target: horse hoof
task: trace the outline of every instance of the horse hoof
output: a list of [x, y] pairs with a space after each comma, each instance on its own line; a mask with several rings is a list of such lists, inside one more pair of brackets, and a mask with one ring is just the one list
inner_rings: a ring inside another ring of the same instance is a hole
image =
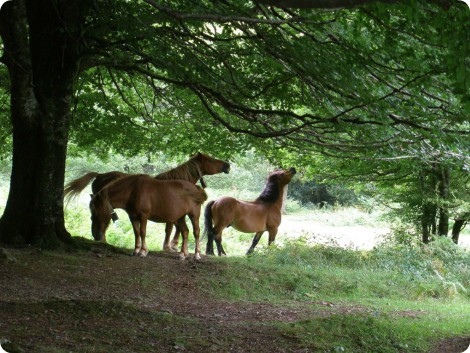
[[148, 257], [147, 256], [148, 252], [141, 252], [137, 255], [142, 258]]
[[178, 260], [184, 261], [185, 259], [185, 255], [182, 253], [181, 252], [178, 256]]
[[196, 253], [194, 257], [195, 260], [197, 261], [201, 261], [201, 255], [198, 253]]

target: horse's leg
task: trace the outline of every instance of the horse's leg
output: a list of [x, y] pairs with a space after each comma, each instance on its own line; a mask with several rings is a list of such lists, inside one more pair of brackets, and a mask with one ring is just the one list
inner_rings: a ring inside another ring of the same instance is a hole
[[210, 237], [213, 235], [209, 234], [208, 233], [208, 238], [206, 246], [206, 255], [215, 255], [214, 250], [213, 243], [213, 239]]
[[170, 238], [173, 227], [173, 223], [166, 223], [165, 230], [165, 239], [163, 245], [163, 250], [165, 251], [169, 251], [169, 252], [173, 251], [171, 246], [170, 245]]
[[177, 227], [175, 230], [175, 232], [173, 238], [170, 245], [171, 245], [172, 252], [173, 251], [177, 251], [178, 249], [179, 239], [181, 232]]
[[247, 255], [251, 254], [254, 250], [254, 249], [258, 243], [261, 237], [264, 232], [265, 231], [261, 231], [256, 233], [254, 238], [253, 239], [252, 243], [246, 254]]
[[133, 254], [133, 256], [135, 256], [139, 254], [141, 249], [140, 228], [139, 225], [139, 221], [135, 219], [133, 219], [129, 217], [132, 225], [135, 237], [135, 248]]
[[178, 257], [180, 260], [184, 260], [188, 255], [188, 230], [187, 226], [185, 222], [185, 218], [184, 216], [178, 220], [178, 227], [182, 233], [183, 241], [181, 248], [181, 251]]
[[199, 216], [200, 215], [189, 214], [191, 215], [188, 215], [191, 221], [193, 229], [193, 233], [195, 238], [195, 254], [194, 259], [197, 260], [201, 260], [200, 249], [200, 243], [199, 239], [200, 235]]
[[145, 240], [146, 234], [147, 218], [142, 217], [140, 221], [140, 235], [142, 243], [140, 252], [138, 253], [139, 257], [146, 257], [148, 253], [148, 248]]
[[268, 229], [269, 234], [269, 238], [268, 245], [271, 245], [275, 240], [278, 230], [277, 226], [276, 228]]
[[226, 256], [226, 254], [223, 247], [221, 242], [222, 240], [222, 232], [223, 228], [219, 227], [214, 227], [214, 231], [215, 235], [214, 238], [217, 248], [218, 252], [218, 256]]

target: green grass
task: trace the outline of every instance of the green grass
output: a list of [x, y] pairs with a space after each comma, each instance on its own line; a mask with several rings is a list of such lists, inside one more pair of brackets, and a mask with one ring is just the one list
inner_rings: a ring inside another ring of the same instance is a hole
[[222, 295], [239, 299], [281, 301], [288, 299], [297, 300], [327, 299], [332, 300], [358, 300], [365, 298], [402, 299], [420, 300], [425, 298], [446, 299], [462, 298], [466, 300], [470, 300], [470, 253], [443, 239], [425, 247], [380, 247], [372, 251], [364, 252], [321, 246], [308, 247], [300, 241], [290, 243], [284, 247], [265, 248], [249, 257], [232, 257], [222, 260], [231, 264], [226, 275], [230, 277], [230, 284], [217, 285], [226, 278], [215, 277], [208, 287], [219, 288]]
[[[265, 247], [266, 235], [252, 256], [242, 256], [251, 242], [252, 234], [242, 234], [230, 228], [224, 231], [224, 246], [229, 256], [225, 258], [213, 258], [214, 266], [201, 266], [198, 273], [199, 287], [212, 297], [235, 301], [267, 302], [282, 305], [298, 305], [328, 311], [328, 316], [286, 323], [269, 323], [283, 338], [294, 340], [311, 351], [330, 352], [426, 352], [432, 341], [448, 337], [470, 337], [470, 252], [453, 244], [447, 239], [440, 239], [424, 246], [382, 245], [370, 251], [356, 251], [330, 246], [313, 246], [304, 238], [280, 242], [281, 246]], [[385, 226], [378, 212], [370, 214], [347, 208], [334, 208], [306, 210], [293, 201], [288, 206], [287, 212], [336, 227], [351, 226]], [[116, 312], [124, 311], [124, 321], [129, 324], [137, 315], [156, 324], [141, 334], [151, 339], [151, 330], [158, 331], [170, 325], [175, 327], [172, 339], [164, 342], [170, 347], [175, 345], [190, 348], [190, 343], [183, 337], [181, 318], [170, 318], [160, 313], [149, 313], [114, 304], [109, 307], [96, 306], [92, 310], [110, 310], [111, 317], [115, 306]], [[91, 239], [88, 203], [89, 197], [85, 191], [79, 201], [68, 205], [66, 212], [66, 225], [73, 235]], [[133, 249], [134, 238], [130, 224], [124, 211], [118, 210], [121, 221], [117, 226], [111, 225], [107, 235], [108, 242], [121, 248]], [[161, 251], [165, 226], [151, 223], [146, 241], [152, 251]], [[209, 200], [225, 195], [232, 195], [249, 201], [259, 194], [253, 191], [240, 193], [236, 190], [209, 190]], [[132, 338], [133, 331], [126, 336], [123, 329], [107, 337], [111, 341]], [[143, 277], [136, 281], [136, 286], [150, 286], [150, 279]], [[97, 352], [109, 342], [93, 341]], [[83, 319], [94, 319], [85, 306]], [[363, 308], [357, 312], [348, 312], [347, 308], [359, 307]], [[470, 229], [466, 228], [461, 237], [470, 237]], [[324, 307], [321, 302], [332, 302], [333, 308]], [[193, 249], [193, 237], [190, 233], [190, 249]], [[5, 196], [7, 191], [0, 190]], [[196, 336], [201, 332], [192, 332]], [[66, 309], [74, 311], [75, 307]]]
[[[236, 257], [220, 259], [221, 265], [216, 273], [204, 277], [205, 287], [211, 295], [237, 301], [267, 302], [281, 304], [305, 302], [305, 307], [320, 307], [333, 315], [291, 323], [276, 324], [277, 329], [284, 335], [296, 340], [313, 351], [330, 352], [426, 352], [431, 342], [444, 338], [459, 336], [470, 337], [470, 253], [443, 239], [425, 247], [381, 247], [373, 251], [363, 252], [320, 246], [310, 247], [298, 242], [279, 248], [266, 249], [249, 257]], [[348, 312], [347, 308], [354, 308], [359, 305], [362, 309], [358, 313]], [[326, 302], [333, 303], [331, 309], [320, 304]]]
[[446, 330], [441, 327], [451, 324], [453, 329], [452, 334], [461, 332], [461, 326], [446, 322], [435, 323], [425, 319], [393, 318], [384, 314], [377, 314], [373, 315], [335, 315], [320, 319], [302, 321], [289, 324], [282, 324], [277, 327], [286, 335], [295, 338], [314, 351], [325, 352], [389, 353], [398, 352], [424, 352], [428, 350], [430, 342], [439, 337], [445, 337], [450, 328]]

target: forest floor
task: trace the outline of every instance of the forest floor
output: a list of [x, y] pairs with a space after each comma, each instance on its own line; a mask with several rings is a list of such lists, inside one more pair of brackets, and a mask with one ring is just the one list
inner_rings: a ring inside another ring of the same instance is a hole
[[[113, 251], [103, 244], [98, 244], [88, 252], [47, 252], [36, 249], [4, 249], [0, 261], [0, 338], [3, 348], [10, 353], [21, 352], [238, 352], [320, 352], [313, 346], [305, 346], [296, 331], [281, 330], [281, 325], [305, 320], [324, 318], [337, 314], [352, 315], [367, 313], [372, 309], [358, 305], [326, 302], [292, 302], [281, 304], [262, 302], [232, 301], [211, 295], [201, 284], [203, 277], [217, 276], [224, 263], [204, 256], [202, 261], [179, 261], [175, 253], [152, 252], [144, 259]], [[469, 338], [454, 338], [435, 343], [431, 353], [462, 353], [470, 343]], [[396, 314], [402, 316], [420, 315], [407, 310]]]

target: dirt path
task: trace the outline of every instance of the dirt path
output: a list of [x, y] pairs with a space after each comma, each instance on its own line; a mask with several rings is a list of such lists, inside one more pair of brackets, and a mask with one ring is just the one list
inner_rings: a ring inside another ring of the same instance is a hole
[[[12, 352], [162, 352], [182, 351], [203, 352], [308, 352], [313, 350], [302, 346], [298, 336], [285, 336], [276, 329], [276, 323], [286, 323], [338, 314], [367, 313], [367, 308], [356, 306], [347, 306], [324, 302], [277, 305], [268, 303], [232, 302], [219, 298], [210, 297], [198, 282], [200, 276], [216, 275], [221, 263], [206, 258], [201, 262], [176, 260], [176, 254], [152, 253], [146, 260], [121, 254], [113, 254], [97, 249], [93, 252], [76, 254], [44, 253], [34, 249], [24, 250], [9, 250], [6, 259], [0, 260], [0, 339], [7, 340], [8, 349]], [[432, 353], [460, 353], [468, 340], [442, 342]]]

